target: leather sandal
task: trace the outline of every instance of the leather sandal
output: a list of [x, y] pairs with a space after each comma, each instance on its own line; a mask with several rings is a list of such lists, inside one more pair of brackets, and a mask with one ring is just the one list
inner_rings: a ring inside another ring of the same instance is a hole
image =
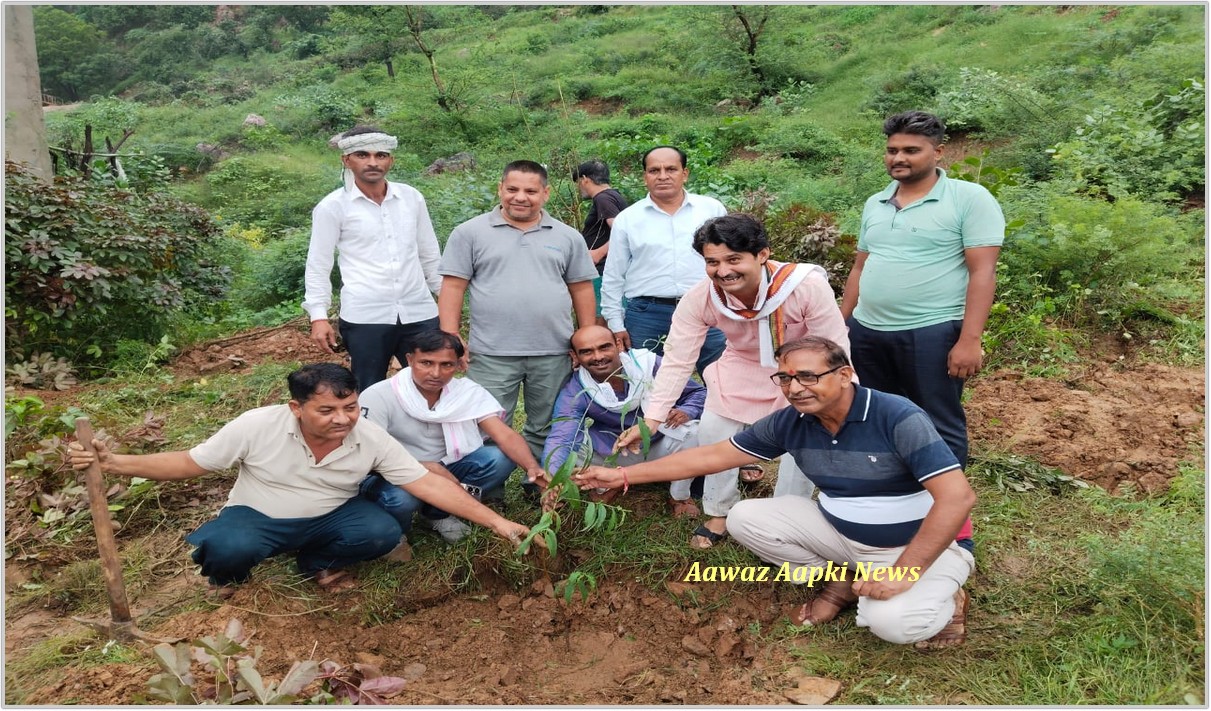
[[[695, 530], [690, 542], [690, 547], [697, 549], [707, 549], [712, 547], [727, 537], [727, 532], [719, 533], [712, 531], [703, 524]], [[705, 543], [697, 543], [697, 539], [702, 539]]]
[[[835, 619], [840, 612], [857, 603], [858, 596], [852, 592], [851, 582], [846, 581], [837, 583], [832, 583], [820, 590], [816, 597], [802, 605], [796, 613], [791, 616], [792, 624], [806, 626], [815, 626], [827, 623]], [[835, 608], [831, 613], [825, 613], [818, 616], [812, 616], [818, 602], [822, 602]]]
[[914, 648], [920, 650], [928, 650], [939, 649], [961, 645], [965, 642], [967, 634], [966, 625], [966, 615], [969, 601], [969, 597], [965, 590], [961, 588], [955, 593], [955, 609], [950, 621], [941, 631], [931, 638], [915, 643]]

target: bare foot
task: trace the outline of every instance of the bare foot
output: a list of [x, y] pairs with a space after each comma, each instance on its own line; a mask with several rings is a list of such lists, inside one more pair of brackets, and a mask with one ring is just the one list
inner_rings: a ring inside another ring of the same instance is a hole
[[322, 570], [315, 574], [314, 579], [321, 589], [327, 592], [334, 593], [348, 591], [357, 587], [357, 580], [349, 571], [341, 569], [336, 570]]

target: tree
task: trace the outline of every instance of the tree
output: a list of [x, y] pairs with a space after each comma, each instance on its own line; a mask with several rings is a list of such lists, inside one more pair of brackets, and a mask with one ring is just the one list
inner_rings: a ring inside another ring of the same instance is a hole
[[38, 179], [48, 182], [53, 176], [41, 103], [42, 96], [32, 10], [31, 6], [6, 5], [4, 9], [5, 17], [5, 154], [7, 159], [26, 163]]
[[33, 33], [37, 38], [38, 61], [44, 91], [63, 99], [72, 101], [86, 98], [92, 94], [106, 92], [125, 76], [124, 64], [111, 44], [100, 30], [81, 18], [52, 6], [39, 6], [33, 9]]

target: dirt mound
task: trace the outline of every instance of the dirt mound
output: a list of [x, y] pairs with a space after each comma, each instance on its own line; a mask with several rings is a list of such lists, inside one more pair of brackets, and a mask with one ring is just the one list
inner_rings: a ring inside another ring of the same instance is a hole
[[322, 352], [311, 340], [306, 319], [299, 318], [277, 327], [253, 330], [227, 338], [207, 342], [188, 349], [175, 358], [170, 366], [171, 370], [178, 375], [197, 376], [233, 371], [242, 372], [254, 365], [268, 361], [335, 362], [348, 366], [348, 356], [343, 353], [331, 355]]
[[972, 439], [982, 441], [990, 448], [1028, 456], [1115, 492], [1125, 481], [1150, 494], [1166, 490], [1181, 461], [1202, 458], [1191, 449], [1203, 439], [1204, 421], [1205, 377], [1201, 371], [1151, 364], [1135, 367], [1097, 366], [1079, 383], [1027, 377], [1007, 370], [983, 376], [973, 383], [967, 409]]

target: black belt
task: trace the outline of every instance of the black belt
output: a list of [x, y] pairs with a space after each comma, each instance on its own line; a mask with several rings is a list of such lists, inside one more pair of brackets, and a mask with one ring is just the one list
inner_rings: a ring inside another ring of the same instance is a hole
[[680, 297], [666, 297], [644, 296], [638, 296], [630, 300], [646, 300], [655, 303], [665, 305], [676, 306], [682, 298]]

